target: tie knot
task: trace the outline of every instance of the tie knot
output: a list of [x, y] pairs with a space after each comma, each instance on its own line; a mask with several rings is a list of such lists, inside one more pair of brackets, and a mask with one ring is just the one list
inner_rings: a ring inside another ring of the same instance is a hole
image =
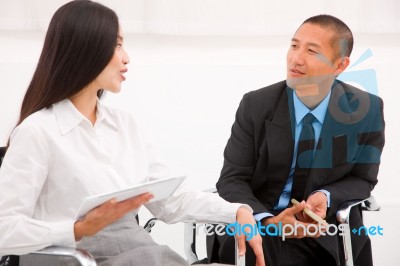
[[309, 113], [305, 115], [303, 119], [303, 124], [312, 124], [316, 118], [315, 117], [312, 113]]

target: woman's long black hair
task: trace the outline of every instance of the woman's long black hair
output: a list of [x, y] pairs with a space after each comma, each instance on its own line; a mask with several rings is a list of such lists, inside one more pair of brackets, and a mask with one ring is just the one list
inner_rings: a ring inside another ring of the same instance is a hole
[[[81, 90], [96, 78], [106, 66], [113, 56], [116, 45], [119, 27], [119, 23], [118, 18], [114, 11], [98, 3], [86, 0], [76, 0], [66, 4], [59, 8], [53, 16], [46, 34], [45, 40], [38, 64], [24, 98], [21, 108], [20, 116], [18, 124], [31, 114], [44, 108], [48, 108], [55, 103], [72, 96]], [[99, 91], [98, 96], [101, 96], [102, 91]]]

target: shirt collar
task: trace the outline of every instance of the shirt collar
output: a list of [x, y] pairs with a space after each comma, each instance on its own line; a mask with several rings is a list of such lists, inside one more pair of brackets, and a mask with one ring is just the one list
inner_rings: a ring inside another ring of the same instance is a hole
[[294, 90], [293, 92], [293, 100], [295, 115], [296, 121], [296, 125], [298, 125], [302, 120], [306, 114], [311, 113], [316, 117], [320, 124], [323, 124], [328, 106], [330, 97], [331, 95], [331, 90], [329, 93], [320, 103], [317, 107], [312, 110], [309, 109], [298, 97], [295, 92]]
[[113, 118], [112, 119], [113, 111], [110, 109], [105, 107], [99, 99], [97, 99], [97, 119], [96, 123], [100, 123], [103, 121], [104, 121], [110, 125], [111, 127], [117, 131], [118, 131], [118, 127]]
[[[65, 99], [52, 105], [56, 118], [59, 127], [62, 135], [66, 134], [79, 125], [83, 121], [88, 119], [80, 113], [69, 99]], [[97, 111], [96, 115], [97, 117], [96, 124], [102, 123], [104, 121], [108, 123], [112, 127], [116, 130], [118, 130], [118, 127], [110, 116], [110, 114], [107, 109], [103, 106], [99, 100], [97, 100]]]

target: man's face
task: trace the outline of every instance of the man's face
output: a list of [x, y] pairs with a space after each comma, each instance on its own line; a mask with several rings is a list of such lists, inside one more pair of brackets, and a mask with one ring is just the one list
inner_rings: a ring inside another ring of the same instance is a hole
[[322, 93], [325, 94], [330, 87], [335, 77], [336, 73], [337, 65], [340, 60], [337, 56], [337, 52], [332, 46], [331, 41], [334, 36], [334, 32], [328, 29], [324, 29], [315, 24], [305, 23], [296, 32], [293, 37], [287, 55], [287, 84], [290, 88], [295, 89], [298, 96], [314, 96]]

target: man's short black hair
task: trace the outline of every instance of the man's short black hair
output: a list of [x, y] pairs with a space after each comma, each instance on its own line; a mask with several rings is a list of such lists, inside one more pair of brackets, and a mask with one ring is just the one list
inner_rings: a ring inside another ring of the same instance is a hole
[[319, 25], [320, 27], [333, 30], [335, 32], [335, 36], [332, 42], [334, 48], [338, 47], [338, 56], [341, 57], [345, 56], [349, 57], [352, 51], [353, 47], [353, 35], [350, 29], [344, 22], [337, 18], [330, 15], [323, 14], [311, 17], [305, 20], [302, 25], [307, 23]]

